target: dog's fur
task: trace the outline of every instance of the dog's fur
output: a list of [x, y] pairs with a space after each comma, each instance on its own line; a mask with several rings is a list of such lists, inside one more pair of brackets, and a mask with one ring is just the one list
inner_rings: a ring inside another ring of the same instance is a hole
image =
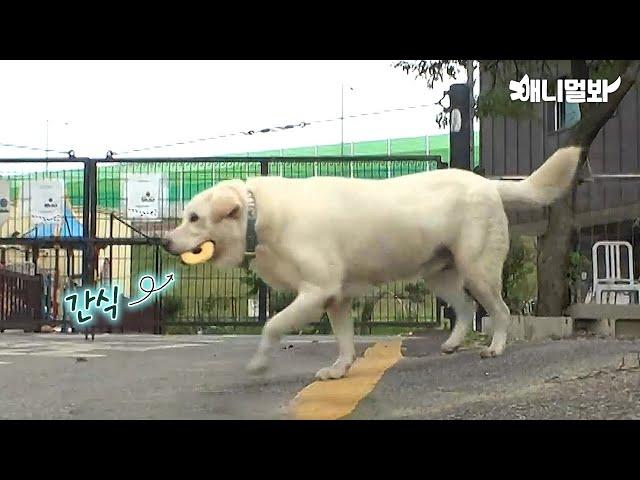
[[254, 373], [267, 368], [270, 355], [284, 334], [319, 319], [327, 312], [339, 345], [339, 356], [334, 364], [317, 372], [317, 378], [326, 379], [343, 377], [355, 359], [353, 322], [349, 313], [352, 299], [362, 295], [372, 286], [392, 281], [422, 277], [433, 292], [454, 307], [458, 320], [442, 351], [450, 354], [460, 346], [471, 324], [475, 308], [474, 300], [481, 303], [493, 320], [493, 337], [490, 346], [481, 352], [482, 357], [501, 355], [505, 349], [509, 311], [501, 296], [502, 286], [501, 273], [509, 246], [507, 217], [504, 209], [549, 205], [567, 192], [574, 178], [581, 154], [580, 147], [567, 147], [557, 151], [537, 170], [524, 181], [502, 181], [490, 180], [464, 170], [446, 169], [381, 180], [323, 177], [296, 179], [261, 177], [223, 182], [195, 196], [186, 207], [182, 224], [166, 236], [165, 249], [176, 255], [195, 248], [204, 241], [212, 240], [216, 247], [213, 262], [220, 267], [240, 265], [244, 258], [247, 217], [248, 189], [252, 192], [257, 208], [256, 230], [259, 242], [252, 268], [273, 288], [295, 291], [298, 295], [291, 304], [268, 321], [264, 328], [259, 349], [247, 368]]

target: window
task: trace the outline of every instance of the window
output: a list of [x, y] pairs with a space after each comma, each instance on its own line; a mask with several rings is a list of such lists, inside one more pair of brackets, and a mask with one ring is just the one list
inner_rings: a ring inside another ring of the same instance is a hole
[[556, 129], [570, 128], [574, 125], [580, 120], [581, 116], [580, 105], [575, 103], [568, 103], [565, 102], [561, 103], [557, 103], [556, 105], [560, 113], [555, 117], [559, 119], [559, 123]]
[[556, 131], [569, 128], [576, 124], [581, 119], [580, 104], [563, 102], [556, 102], [552, 103], [549, 103], [547, 109], [547, 129], [549, 133], [556, 132]]
[[547, 129], [548, 133], [552, 133], [561, 130], [570, 128], [578, 122], [581, 119], [580, 104], [576, 103], [569, 103], [562, 101], [564, 102], [549, 102], [546, 107], [547, 113]]

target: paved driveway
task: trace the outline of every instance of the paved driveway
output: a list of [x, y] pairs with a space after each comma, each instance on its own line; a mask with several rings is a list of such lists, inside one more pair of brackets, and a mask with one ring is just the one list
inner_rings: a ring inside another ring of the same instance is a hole
[[243, 369], [258, 344], [257, 336], [193, 336], [97, 335], [94, 341], [86, 341], [82, 335], [4, 333], [0, 337], [0, 419], [280, 419], [305, 418], [388, 419], [441, 419], [640, 418], [640, 341], [581, 339], [513, 344], [501, 358], [481, 360], [476, 348], [446, 357], [438, 352], [444, 335], [441, 331], [425, 337], [357, 337], [359, 360], [346, 380], [314, 383], [314, 372], [335, 360], [336, 346], [331, 336], [293, 336], [285, 338], [270, 370], [264, 377], [251, 377]]

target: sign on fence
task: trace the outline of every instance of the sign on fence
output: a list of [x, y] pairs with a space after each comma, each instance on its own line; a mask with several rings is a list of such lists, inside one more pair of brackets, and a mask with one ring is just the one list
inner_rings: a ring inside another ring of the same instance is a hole
[[2, 227], [9, 217], [10, 199], [10, 185], [8, 181], [4, 180], [0, 180], [0, 227]]
[[30, 203], [31, 221], [33, 225], [43, 224], [53, 224], [60, 225], [63, 217], [64, 201], [64, 182], [61, 178], [56, 180], [38, 181], [30, 182]]
[[126, 184], [126, 193], [127, 217], [131, 219], [159, 219], [160, 217], [161, 174], [149, 174], [147, 175], [132, 175], [127, 177]]

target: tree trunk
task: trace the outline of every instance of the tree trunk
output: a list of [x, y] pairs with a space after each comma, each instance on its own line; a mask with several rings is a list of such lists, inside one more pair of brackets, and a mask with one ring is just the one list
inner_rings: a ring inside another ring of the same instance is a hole
[[360, 334], [363, 335], [370, 333], [371, 324], [375, 306], [380, 299], [386, 295], [386, 292], [379, 292], [373, 296], [368, 296], [364, 297], [364, 303], [362, 311], [360, 317]]
[[565, 307], [569, 304], [569, 292], [567, 280], [568, 266], [568, 255], [571, 249], [571, 243], [573, 227], [573, 195], [568, 195], [550, 208], [548, 218], [548, 227], [546, 233], [539, 238], [537, 263], [538, 273], [538, 290], [537, 315], [542, 316], [561, 316]]
[[368, 332], [369, 325], [371, 321], [374, 308], [376, 303], [378, 299], [376, 298], [365, 297], [363, 308], [360, 319], [360, 334], [365, 336]]
[[[546, 233], [540, 237], [538, 247], [538, 291], [537, 316], [560, 316], [569, 304], [568, 262], [574, 228], [573, 221], [573, 210], [578, 179], [576, 178], [570, 193], [549, 208], [548, 225]], [[583, 146], [583, 157], [580, 163], [580, 169], [584, 166], [590, 146], [600, 130], [611, 117], [621, 101], [637, 79], [640, 68], [640, 61], [620, 61], [617, 66], [621, 77], [621, 83], [617, 91], [610, 95], [608, 103], [581, 103], [581, 119], [572, 129], [567, 145]], [[572, 61], [572, 78], [583, 78], [587, 74], [586, 61]]]

